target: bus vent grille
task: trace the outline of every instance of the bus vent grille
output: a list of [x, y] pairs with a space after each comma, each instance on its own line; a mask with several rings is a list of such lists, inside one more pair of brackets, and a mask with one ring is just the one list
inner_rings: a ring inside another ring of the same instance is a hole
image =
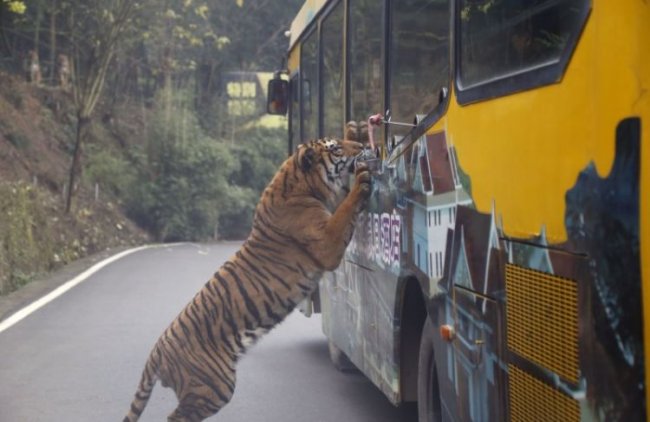
[[507, 304], [506, 308], [507, 340], [508, 349], [521, 357], [556, 374], [577, 385], [579, 376], [578, 339], [578, 298], [577, 283], [572, 280], [506, 263], [506, 284]]
[[514, 365], [509, 365], [509, 382], [510, 418], [512, 422], [537, 420], [544, 421], [570, 422], [580, 420], [580, 406], [578, 401], [568, 396], [528, 374]]

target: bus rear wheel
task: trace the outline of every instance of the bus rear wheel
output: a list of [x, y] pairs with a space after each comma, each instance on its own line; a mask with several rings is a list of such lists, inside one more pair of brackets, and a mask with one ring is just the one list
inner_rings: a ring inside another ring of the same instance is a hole
[[434, 356], [433, 342], [434, 340], [434, 331], [433, 326], [428, 317], [423, 326], [420, 344], [419, 354], [418, 377], [418, 422], [436, 422], [441, 421], [441, 409], [437, 371]]
[[329, 353], [330, 359], [332, 363], [336, 369], [342, 372], [353, 372], [357, 370], [356, 366], [352, 363], [348, 356], [330, 340], [328, 344]]

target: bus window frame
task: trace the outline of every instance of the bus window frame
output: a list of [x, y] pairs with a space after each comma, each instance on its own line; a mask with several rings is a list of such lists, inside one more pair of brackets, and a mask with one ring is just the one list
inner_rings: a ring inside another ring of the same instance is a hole
[[[416, 124], [413, 128], [404, 135], [398, 145], [405, 145], [401, 148], [403, 154], [412, 144], [423, 136], [427, 130], [445, 115], [449, 107], [451, 95], [450, 90], [454, 83], [453, 80], [455, 73], [455, 65], [456, 57], [454, 51], [457, 43], [454, 41], [456, 20], [455, 18], [457, 1], [449, 0], [449, 53], [448, 62], [449, 66], [446, 90], [444, 98], [419, 121], [415, 121], [416, 115], [413, 122], [405, 122]], [[384, 11], [385, 15], [384, 55], [385, 53], [384, 62], [385, 69], [384, 84], [384, 108], [389, 110], [391, 106], [390, 101], [390, 91], [391, 63], [392, 45], [390, 31], [387, 29], [392, 29], [393, 19], [393, 7], [392, 2], [386, 0]], [[389, 137], [388, 130], [385, 130], [385, 136]]]
[[488, 100], [560, 82], [565, 73], [584, 30], [593, 6], [593, 0], [588, 0], [579, 12], [579, 24], [567, 41], [567, 45], [557, 61], [547, 64], [525, 69], [513, 74], [505, 74], [464, 88], [462, 84], [461, 71], [461, 54], [462, 50], [461, 29], [461, 12], [458, 1], [453, 3], [457, 6], [453, 10], [454, 28], [453, 36], [454, 76], [454, 84], [457, 100], [460, 105], [465, 105], [481, 101]]
[[[305, 112], [304, 89], [305, 83], [310, 81], [303, 78], [304, 72], [303, 73], [304, 66], [303, 61], [304, 55], [304, 46], [306, 42], [312, 35], [316, 35], [316, 76], [313, 78], [319, 83], [316, 101], [317, 114], [316, 129], [316, 137], [320, 136], [321, 128], [320, 101], [320, 84], [321, 62], [320, 58], [321, 50], [320, 46], [321, 40], [320, 35], [320, 19], [310, 28], [306, 31], [299, 41], [300, 45], [299, 70], [300, 92], [299, 96], [300, 112], [300, 143], [303, 143], [305, 139]], [[312, 96], [315, 92], [310, 88], [314, 85], [310, 83], [309, 95]], [[314, 113], [314, 110], [310, 110], [310, 115]], [[309, 103], [311, 108], [311, 100]]]
[[[289, 102], [288, 125], [289, 130], [288, 149], [288, 155], [292, 155], [296, 147], [302, 142], [302, 124], [301, 111], [302, 107], [301, 94], [301, 77], [299, 68], [289, 76]], [[294, 95], [297, 95], [297, 105], [297, 110], [294, 110]], [[297, 125], [297, 133], [294, 133], [294, 120], [298, 118]], [[294, 89], [298, 91], [294, 93]]]
[[341, 122], [341, 135], [343, 135], [344, 127], [348, 110], [347, 104], [348, 80], [349, 76], [348, 61], [347, 62], [349, 52], [348, 47], [348, 26], [349, 0], [336, 0], [330, 3], [319, 17], [317, 25], [318, 31], [318, 96], [319, 117], [318, 122], [318, 135], [320, 139], [324, 136], [325, 118], [325, 111], [323, 81], [324, 51], [323, 44], [323, 27], [325, 23], [331, 16], [339, 5], [343, 12], [342, 37], [343, 53], [341, 57], [343, 61], [342, 68], [344, 81], [342, 106], [344, 107], [343, 116], [345, 122]]
[[[388, 44], [390, 41], [390, 31], [388, 30], [389, 18], [390, 0], [382, 0], [377, 2], [381, 4], [381, 21], [382, 25], [381, 34], [381, 50], [379, 56], [381, 68], [381, 88], [383, 92], [381, 99], [381, 110], [373, 110], [373, 113], [383, 113], [387, 106], [389, 86], [387, 77], [389, 64], [387, 58]], [[351, 15], [351, 0], [345, 0], [344, 46], [345, 50], [344, 58], [345, 86], [344, 100], [345, 108], [344, 121], [348, 122], [353, 119], [352, 112], [352, 91], [351, 86], [352, 82], [351, 77], [350, 65], [352, 61], [350, 56], [351, 52], [351, 27], [352, 22]], [[386, 136], [386, 131], [384, 131], [384, 136]]]

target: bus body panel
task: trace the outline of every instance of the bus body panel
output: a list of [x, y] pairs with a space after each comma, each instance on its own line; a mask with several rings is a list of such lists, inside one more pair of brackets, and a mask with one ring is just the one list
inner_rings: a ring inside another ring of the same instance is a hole
[[324, 7], [328, 2], [328, 0], [307, 0], [303, 5], [295, 18], [292, 22], [290, 29], [290, 47], [293, 47], [305, 30], [317, 17]]
[[399, 296], [396, 294], [399, 284], [395, 276], [379, 275], [374, 271], [347, 260], [334, 272], [323, 277], [320, 284], [321, 300], [321, 307], [323, 315], [323, 331], [329, 339], [342, 349], [354, 364], [370, 379], [376, 384], [393, 404], [401, 403], [399, 384], [399, 369], [395, 346], [396, 334], [394, 330], [395, 302]]
[[[564, 221], [564, 194], [574, 184], [578, 173], [592, 161], [602, 177], [609, 173], [615, 157], [615, 146], [611, 139], [621, 119], [647, 113], [647, 99], [643, 108], [643, 90], [648, 78], [642, 67], [644, 40], [648, 41], [648, 26], [640, 22], [647, 6], [636, 6], [639, 2], [601, 2], [594, 3], [593, 10], [563, 77], [559, 83], [461, 107], [452, 103], [447, 114], [447, 126], [453, 130], [452, 141], [463, 160], [460, 166], [468, 173], [481, 175], [472, 181], [473, 198], [478, 209], [488, 213], [494, 200], [498, 200], [507, 233], [512, 236], [525, 237], [538, 233], [543, 221], [550, 241], [559, 242], [566, 240]], [[615, 28], [635, 26], [639, 29], [620, 32]], [[625, 20], [635, 16], [631, 23]]]
[[[643, 290], [645, 362], [650, 362], [650, 284], [650, 218], [650, 71], [650, 55], [647, 47], [650, 42], [650, 4], [634, 2], [636, 9], [632, 11], [627, 25], [634, 25], [635, 30], [639, 35], [632, 46], [635, 62], [638, 95], [634, 103], [634, 113], [641, 117], [641, 220], [640, 224], [641, 236], [641, 253]], [[650, 400], [650, 389], [646, 388], [646, 407]], [[646, 386], [650, 385], [650, 371], [646, 371]]]

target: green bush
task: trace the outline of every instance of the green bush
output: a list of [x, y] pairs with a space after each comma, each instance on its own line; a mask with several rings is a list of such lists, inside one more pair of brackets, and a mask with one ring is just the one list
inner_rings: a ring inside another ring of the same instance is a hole
[[127, 160], [120, 154], [107, 149], [101, 149], [95, 145], [90, 145], [84, 173], [84, 178], [90, 185], [98, 184], [102, 191], [106, 190], [113, 195], [120, 196], [127, 193], [137, 181], [138, 175], [132, 163]]
[[249, 187], [260, 193], [266, 186], [276, 172], [282, 162], [286, 157], [286, 132], [281, 130], [261, 129], [252, 129], [241, 134], [237, 143], [232, 148], [233, 155], [240, 162], [239, 171], [233, 172], [230, 179], [231, 183], [241, 186]]
[[0, 183], [0, 214], [4, 216], [0, 223], [0, 294], [5, 294], [15, 290], [30, 280], [35, 275], [48, 269], [49, 261], [46, 257], [51, 257], [53, 248], [52, 239], [47, 230], [48, 225], [46, 212], [41, 206], [43, 199], [37, 190], [27, 183]]
[[26, 150], [30, 145], [30, 140], [20, 133], [16, 133], [12, 132], [5, 135], [9, 142], [15, 147], [20, 150]]
[[115, 193], [121, 194], [120, 187], [125, 186], [122, 196], [129, 216], [139, 225], [161, 241], [205, 240], [214, 237], [240, 239], [246, 237], [250, 229], [253, 214], [260, 195], [284, 158], [286, 149], [285, 132], [280, 130], [252, 129], [240, 134], [235, 144], [210, 138], [201, 127], [195, 114], [185, 107], [182, 97], [166, 103], [158, 102], [156, 114], [148, 121], [148, 131], [142, 152], [130, 151], [135, 163], [125, 163], [107, 153], [97, 154], [90, 164], [90, 178], [111, 180]]
[[224, 238], [235, 239], [245, 238], [249, 233], [255, 208], [263, 191], [277, 171], [278, 167], [286, 157], [286, 132], [279, 130], [261, 129], [255, 128], [240, 134], [239, 141], [231, 149], [234, 158], [239, 164], [230, 175], [229, 182], [233, 187], [229, 192], [227, 206], [222, 210], [219, 222], [219, 236]]
[[145, 141], [145, 154], [132, 154], [139, 158], [137, 182], [131, 183], [125, 201], [128, 215], [160, 241], [203, 240], [213, 237], [223, 202], [227, 202], [228, 190], [228, 177], [235, 168], [236, 163], [226, 146], [206, 136], [201, 129], [195, 115], [186, 109], [161, 107], [150, 122], [148, 135]]
[[227, 196], [227, 177], [233, 166], [233, 159], [226, 147], [221, 144], [204, 139], [183, 145], [168, 143], [161, 144], [156, 154], [156, 160], [151, 163], [137, 183], [132, 184], [126, 201], [128, 214], [142, 227], [151, 232], [160, 241], [201, 240], [212, 237], [216, 228], [221, 204]]
[[218, 229], [218, 237], [228, 239], [241, 239], [246, 238], [251, 229], [252, 219], [256, 205], [260, 196], [258, 192], [250, 188], [233, 185], [231, 185], [227, 195], [221, 205], [219, 216]]

